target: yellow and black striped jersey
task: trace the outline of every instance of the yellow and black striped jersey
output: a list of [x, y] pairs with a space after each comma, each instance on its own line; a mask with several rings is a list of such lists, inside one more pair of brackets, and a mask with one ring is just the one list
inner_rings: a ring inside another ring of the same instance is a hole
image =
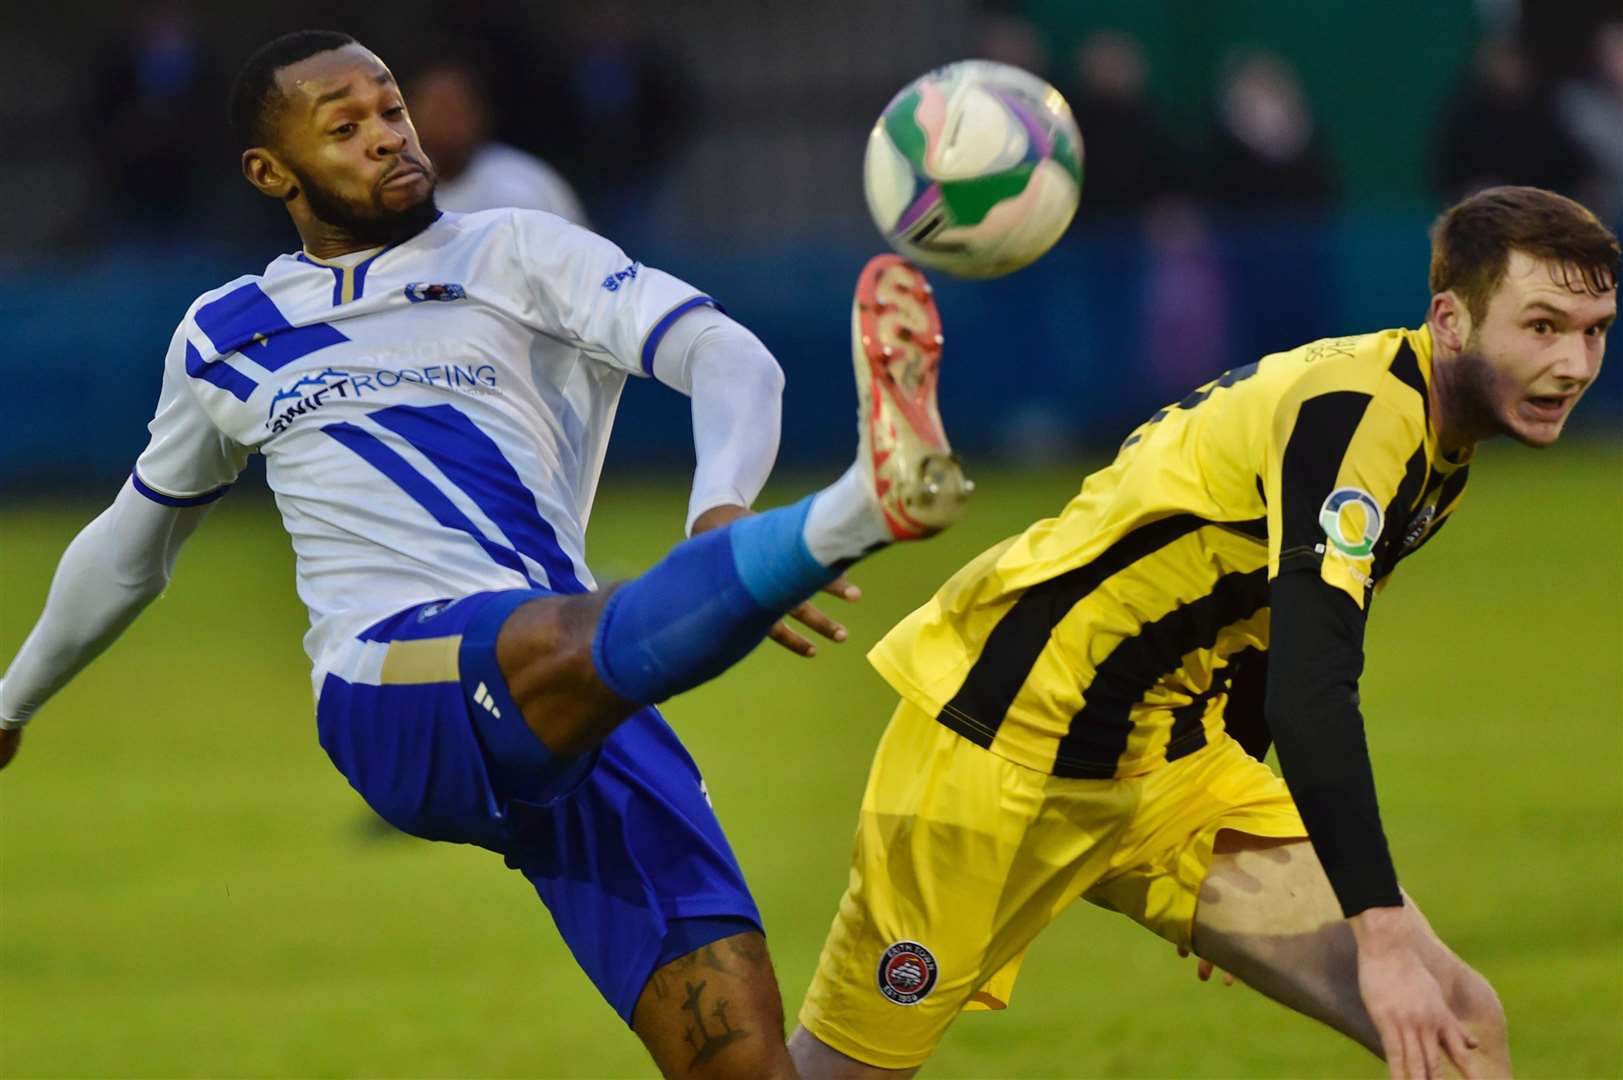
[[1128, 436], [1112, 465], [1090, 476], [1064, 510], [976, 557], [872, 649], [869, 660], [899, 693], [966, 737], [1019, 764], [1063, 776], [1102, 778], [1139, 775], [1201, 748], [1223, 727], [1230, 702], [1260, 702], [1269, 636], [1269, 581], [1282, 572], [1310, 570], [1363, 606], [1401, 560], [1434, 535], [1462, 497], [1469, 454], [1450, 461], [1440, 453], [1430, 419], [1431, 335], [1424, 328], [1320, 340], [1225, 374], [1160, 411]]

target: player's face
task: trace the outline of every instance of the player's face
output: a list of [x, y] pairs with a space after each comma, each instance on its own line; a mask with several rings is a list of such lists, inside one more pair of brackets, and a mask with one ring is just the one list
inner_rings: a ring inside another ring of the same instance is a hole
[[1482, 321], [1473, 327], [1462, 358], [1478, 369], [1473, 376], [1479, 407], [1490, 414], [1501, 431], [1529, 445], [1544, 446], [1555, 443], [1578, 400], [1595, 379], [1602, 364], [1606, 334], [1616, 315], [1616, 290], [1598, 296], [1587, 293], [1577, 279], [1566, 285], [1561, 267], [1519, 251], [1510, 252], [1504, 282], [1490, 298]]
[[374, 54], [357, 44], [318, 54], [280, 70], [276, 76], [286, 101], [278, 117], [278, 152], [317, 220], [364, 240], [388, 242], [412, 235], [433, 220], [435, 170], [420, 145], [394, 77]]

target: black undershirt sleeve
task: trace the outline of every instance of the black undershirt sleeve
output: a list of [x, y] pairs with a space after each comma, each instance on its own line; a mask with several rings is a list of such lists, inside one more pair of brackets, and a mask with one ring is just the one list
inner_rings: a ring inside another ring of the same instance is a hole
[[1316, 573], [1298, 571], [1281, 574], [1272, 583], [1266, 706], [1267, 726], [1275, 744], [1281, 769], [1344, 914], [1349, 918], [1372, 906], [1401, 906], [1402, 898], [1379, 815], [1373, 775], [1359, 704], [1358, 683], [1362, 671], [1365, 614], [1348, 594], [1324, 582]]

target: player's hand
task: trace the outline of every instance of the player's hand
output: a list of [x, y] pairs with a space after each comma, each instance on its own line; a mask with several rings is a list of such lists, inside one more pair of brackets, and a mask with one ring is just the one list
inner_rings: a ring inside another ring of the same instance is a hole
[[13, 728], [9, 729], [0, 729], [0, 769], [4, 768], [15, 756], [19, 748], [23, 730], [22, 728]]
[[[1219, 971], [1211, 961], [1201, 958], [1197, 962], [1197, 978], [1203, 982], [1209, 981], [1215, 971]], [[1231, 972], [1221, 971], [1223, 985], [1230, 986], [1234, 985], [1235, 977]], [[1191, 950], [1186, 947], [1178, 946], [1178, 955], [1182, 958], [1186, 958], [1192, 955]]]
[[[849, 635], [847, 629], [808, 601], [791, 610], [788, 615], [819, 635], [837, 643], [845, 641]], [[724, 505], [709, 509], [695, 519], [692, 531], [693, 535], [719, 528], [754, 513], [747, 508], [735, 505]], [[780, 620], [770, 630], [768, 637], [777, 644], [804, 657], [816, 656], [816, 647], [813, 642]], [[860, 600], [861, 592], [842, 575], [824, 587], [823, 592], [849, 602]]]
[[[826, 615], [808, 601], [791, 610], [788, 615], [822, 636], [837, 643], [844, 642], [849, 634], [844, 626]], [[770, 640], [802, 656], [809, 657], [816, 655], [816, 647], [811, 641], [788, 627], [785, 622], [779, 621], [769, 633]], [[861, 597], [861, 590], [841, 576], [823, 588], [823, 592], [849, 602], [856, 602]]]
[[1475, 1076], [1471, 1052], [1478, 1044], [1446, 1004], [1442, 989], [1417, 952], [1420, 928], [1411, 908], [1371, 908], [1350, 920], [1358, 940], [1358, 979], [1362, 1000], [1380, 1037], [1391, 1078], [1428, 1078], [1444, 1076], [1445, 1058], [1466, 1078]]

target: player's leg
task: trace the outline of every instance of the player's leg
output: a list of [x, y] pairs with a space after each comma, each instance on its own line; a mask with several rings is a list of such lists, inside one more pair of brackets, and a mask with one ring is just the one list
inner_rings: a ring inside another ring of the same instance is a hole
[[[1123, 867], [1084, 894], [1088, 900], [1128, 915], [1180, 947], [1189, 948], [1271, 997], [1337, 1029], [1378, 1054], [1381, 1044], [1363, 1007], [1358, 985], [1355, 943], [1283, 781], [1224, 734], [1211, 744], [1142, 778], [1144, 795], [1124, 850]], [[1430, 934], [1425, 960], [1457, 1014], [1481, 1043], [1474, 1053], [1482, 1076], [1509, 1072], [1502, 1013], [1489, 985]]]
[[697, 766], [655, 709], [641, 709], [613, 732], [592, 757], [593, 766], [568, 789], [540, 804], [512, 799], [505, 814], [507, 863], [525, 874], [552, 915], [573, 956], [609, 1004], [637, 1034], [665, 1075], [712, 1079], [793, 1076], [784, 1043], [782, 1005], [766, 946], [761, 917], [712, 807]]
[[803, 1026], [797, 1026], [788, 1043], [792, 1060], [803, 1080], [907, 1080], [917, 1075], [920, 1067], [889, 1069], [870, 1065], [846, 1055], [821, 1041]]
[[[657, 967], [636, 1004], [632, 1025], [664, 1075], [708, 1078], [794, 1078], [796, 1074], [785, 1046], [783, 1006], [764, 935], [752, 930], [712, 940]], [[693, 920], [703, 938], [714, 921]]]
[[1052, 778], [1009, 761], [964, 739], [909, 702], [901, 703], [885, 732], [873, 763], [860, 812], [851, 874], [789, 1044], [792, 1058], [806, 1079], [909, 1076], [922, 1065], [962, 1010], [1005, 1008], [1020, 960], [1032, 940], [1108, 864], [1112, 821], [1125, 818], [1130, 804], [1109, 782], [1094, 782], [1086, 793], [1064, 805], [1051, 800]]
[[853, 351], [861, 406], [859, 460], [837, 483], [791, 506], [744, 518], [681, 544], [650, 571], [603, 596], [548, 598], [514, 611], [497, 646], [501, 672], [528, 724], [551, 753], [566, 758], [591, 748], [636, 707], [664, 700], [720, 674], [754, 648], [780, 618], [831, 581], [850, 563], [891, 541], [929, 536], [958, 519], [969, 488], [947, 442], [935, 404], [941, 325], [923, 275], [894, 256], [880, 256], [862, 271], [853, 312]]
[[[568, 762], [553, 761], [522, 720], [501, 682], [491, 638], [509, 611], [534, 597], [522, 592], [484, 594], [414, 606], [377, 623], [335, 652], [316, 710], [322, 746], [368, 804], [395, 827], [419, 837], [479, 845], [501, 854], [534, 885], [578, 963], [616, 1012], [644, 1038], [664, 1068], [680, 1075], [750, 1078], [775, 1074], [762, 1063], [786, 1065], [781, 1002], [765, 953], [761, 918], [717, 818], [697, 766], [654, 708], [639, 709], [592, 751]], [[707, 1051], [705, 1067], [687, 1071], [693, 1057], [671, 1064], [687, 1032], [674, 1027], [685, 1005], [636, 1011], [656, 971], [671, 968], [656, 990], [670, 991], [672, 977], [713, 957], [724, 970], [692, 980], [706, 1020], [692, 1035]]]
[[[1363, 1006], [1358, 984], [1357, 951], [1353, 935], [1310, 843], [1305, 840], [1284, 841], [1229, 831], [1219, 834], [1209, 870], [1200, 892], [1193, 939], [1194, 951], [1275, 1000], [1327, 1024], [1381, 1055], [1381, 1040]], [[1476, 1076], [1505, 1076], [1511, 1074], [1505, 1015], [1489, 982], [1455, 955], [1420, 917], [1425, 930], [1421, 958], [1442, 989], [1446, 1003], [1479, 1043], [1471, 1055]]]

